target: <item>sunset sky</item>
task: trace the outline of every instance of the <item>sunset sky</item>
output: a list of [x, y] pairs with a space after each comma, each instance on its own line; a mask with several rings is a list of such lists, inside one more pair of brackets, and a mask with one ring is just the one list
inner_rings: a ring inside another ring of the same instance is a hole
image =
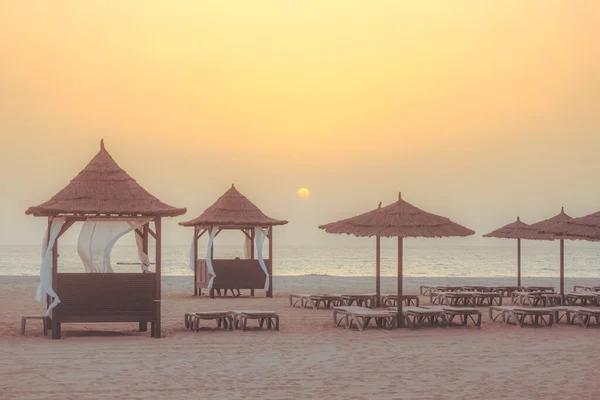
[[[188, 207], [188, 214], [166, 223], [165, 244], [188, 244], [191, 231], [175, 224], [197, 216], [233, 184], [270, 216], [291, 221], [276, 232], [278, 244], [344, 243], [347, 239], [321, 233], [316, 226], [396, 201], [399, 190], [407, 201], [423, 209], [450, 218], [477, 231], [477, 237], [520, 216], [529, 223], [558, 214], [562, 205], [572, 217], [600, 211], [600, 1], [359, 1], [343, 0], [135, 1], [0, 1], [0, 245], [40, 244], [45, 224], [42, 219], [24, 215], [25, 208], [44, 202], [71, 180], [98, 151], [101, 137], [117, 162], [149, 191], [170, 205]], [[312, 196], [300, 200], [296, 194], [299, 187], [309, 187]]]

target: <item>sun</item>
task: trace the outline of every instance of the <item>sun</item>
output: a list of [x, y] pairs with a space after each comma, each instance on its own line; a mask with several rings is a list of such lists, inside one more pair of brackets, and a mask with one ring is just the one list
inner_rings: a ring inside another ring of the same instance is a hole
[[310, 191], [306, 188], [300, 188], [297, 193], [298, 197], [301, 198], [308, 198], [310, 195]]

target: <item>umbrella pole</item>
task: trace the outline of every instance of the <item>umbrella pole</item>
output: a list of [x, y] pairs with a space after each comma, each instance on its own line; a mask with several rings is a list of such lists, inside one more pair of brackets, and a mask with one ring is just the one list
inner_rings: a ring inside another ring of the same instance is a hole
[[564, 296], [564, 239], [560, 239], [560, 294]]
[[404, 321], [402, 308], [403, 282], [403, 237], [398, 237], [398, 279], [397, 283], [398, 307], [398, 312], [397, 319], [398, 327], [404, 327]]
[[517, 243], [518, 261], [517, 259], [518, 267], [518, 279], [517, 286], [521, 286], [521, 238], [517, 239]]
[[381, 300], [380, 279], [380, 236], [377, 236], [376, 239], [376, 306], [379, 307], [381, 306]]

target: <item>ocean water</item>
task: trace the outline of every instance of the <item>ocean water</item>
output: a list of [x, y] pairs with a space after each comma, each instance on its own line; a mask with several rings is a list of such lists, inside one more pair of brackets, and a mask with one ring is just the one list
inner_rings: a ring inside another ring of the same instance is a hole
[[[516, 277], [516, 241], [493, 241], [477, 244], [437, 241], [433, 240], [417, 241], [406, 240], [404, 247], [404, 276], [412, 277]], [[375, 272], [375, 245], [345, 247], [303, 246], [279, 246], [274, 249], [274, 275], [283, 276], [314, 275], [347, 276], [373, 276]], [[522, 242], [522, 277], [557, 277], [559, 272], [559, 242]], [[600, 243], [576, 242], [565, 242], [565, 276], [572, 278], [600, 278]], [[0, 275], [38, 276], [41, 257], [39, 246], [0, 246]], [[193, 274], [189, 267], [189, 246], [164, 246], [163, 251], [163, 275], [182, 276]], [[114, 272], [139, 272], [135, 246], [115, 246], [111, 258]], [[63, 272], [82, 272], [83, 268], [74, 246], [61, 246], [59, 253], [59, 270]], [[382, 243], [381, 270], [383, 276], [396, 276], [397, 266], [397, 250], [390, 241]], [[215, 258], [243, 257], [243, 250], [233, 246], [215, 247]], [[154, 252], [151, 246], [150, 251], [152, 261]]]

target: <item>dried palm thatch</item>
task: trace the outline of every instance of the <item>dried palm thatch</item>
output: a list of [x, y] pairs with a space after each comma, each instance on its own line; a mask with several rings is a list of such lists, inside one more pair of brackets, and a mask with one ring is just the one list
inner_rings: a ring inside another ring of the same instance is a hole
[[214, 226], [225, 227], [229, 226], [234, 227], [251, 227], [255, 226], [264, 227], [288, 224], [288, 221], [274, 219], [267, 216], [255, 205], [243, 195], [232, 185], [230, 189], [223, 194], [214, 204], [209, 207], [198, 217], [192, 220], [179, 223], [183, 226]]
[[573, 218], [568, 215], [564, 212], [564, 207], [562, 207], [560, 213], [555, 216], [545, 220], [529, 225], [530, 228], [537, 230], [537, 233], [532, 233], [532, 237], [528, 239], [535, 240], [552, 240], [564, 238], [560, 235], [551, 234], [545, 231], [561, 223], [573, 220]]
[[398, 201], [385, 207], [379, 208], [357, 216], [320, 226], [318, 227], [329, 233], [338, 234], [347, 234], [362, 237], [378, 236], [383, 237], [423, 237], [427, 238], [440, 237], [461, 237], [473, 235], [475, 232], [446, 218], [426, 212], [402, 200], [400, 193]]
[[115, 215], [174, 216], [186, 213], [186, 208], [176, 208], [162, 202], [144, 189], [117, 164], [105, 148], [102, 140], [100, 150], [84, 169], [64, 188], [49, 200], [42, 204], [28, 209], [25, 214], [32, 214], [36, 216], [51, 216], [67, 214], [82, 215]]
[[530, 239], [535, 240], [538, 236], [538, 230], [523, 222], [522, 222], [518, 216], [516, 222], [513, 222], [482, 236], [485, 237], [501, 238], [510, 239]]
[[568, 220], [558, 222], [542, 229], [542, 233], [545, 233], [553, 235], [559, 239], [581, 240], [594, 241], [600, 241], [600, 212], [596, 212], [585, 216]]

